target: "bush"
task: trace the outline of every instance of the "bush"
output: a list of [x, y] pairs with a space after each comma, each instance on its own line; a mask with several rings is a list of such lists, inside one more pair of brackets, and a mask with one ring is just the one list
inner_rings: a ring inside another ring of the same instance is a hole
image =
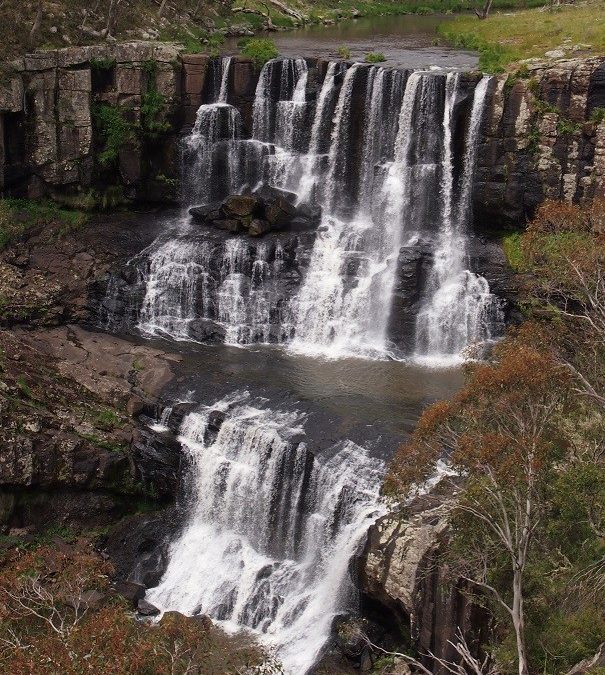
[[277, 57], [279, 53], [273, 40], [264, 38], [254, 38], [246, 41], [241, 51], [242, 55], [252, 58], [256, 66], [260, 68], [267, 62]]
[[350, 59], [351, 55], [351, 52], [348, 46], [341, 46], [337, 48], [337, 53], [340, 59], [346, 60]]
[[368, 63], [378, 63], [386, 61], [386, 58], [384, 54], [380, 52], [368, 52], [365, 57], [365, 61]]
[[104, 103], [94, 105], [92, 109], [93, 121], [96, 129], [100, 135], [103, 142], [103, 149], [99, 155], [99, 161], [102, 166], [110, 166], [116, 163], [118, 159], [120, 150], [135, 139], [135, 126], [126, 119], [123, 112], [120, 108]]
[[590, 121], [599, 124], [605, 121], [605, 107], [595, 107], [591, 112], [590, 117]]

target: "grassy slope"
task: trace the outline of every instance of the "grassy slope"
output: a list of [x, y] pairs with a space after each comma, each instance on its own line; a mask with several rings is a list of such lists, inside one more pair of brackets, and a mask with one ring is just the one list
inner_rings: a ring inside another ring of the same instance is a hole
[[472, 16], [459, 17], [441, 28], [441, 34], [456, 46], [480, 50], [482, 56], [480, 65], [485, 69], [495, 72], [502, 70], [510, 63], [524, 59], [544, 56], [545, 52], [565, 45], [574, 46], [590, 45], [590, 49], [569, 50], [568, 54], [605, 54], [605, 0], [594, 0], [576, 5], [565, 5], [551, 12], [542, 8], [517, 12], [513, 14], [495, 13], [483, 22]]

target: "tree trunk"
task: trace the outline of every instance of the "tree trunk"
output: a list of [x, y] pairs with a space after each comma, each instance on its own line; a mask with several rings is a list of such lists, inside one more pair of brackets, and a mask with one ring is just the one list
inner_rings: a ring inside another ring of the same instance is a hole
[[513, 580], [513, 597], [512, 618], [515, 631], [518, 655], [518, 671], [519, 675], [529, 675], [527, 661], [525, 635], [523, 597], [522, 578], [522, 574], [521, 570], [515, 570]]
[[158, 11], [158, 17], [161, 18], [163, 14], [167, 0], [162, 0], [161, 4]]
[[36, 13], [35, 19], [30, 32], [29, 37], [29, 43], [31, 47], [35, 46], [36, 40], [41, 27], [42, 20], [43, 16], [43, 1], [39, 0]]
[[477, 10], [475, 10], [475, 12], [479, 19], [484, 20], [487, 18], [491, 9], [492, 4], [493, 0], [486, 0], [481, 12]]

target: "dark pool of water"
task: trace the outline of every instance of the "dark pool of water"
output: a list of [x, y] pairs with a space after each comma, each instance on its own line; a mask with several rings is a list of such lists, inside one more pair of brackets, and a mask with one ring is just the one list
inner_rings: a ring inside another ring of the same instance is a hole
[[[444, 68], [471, 69], [477, 66], [478, 58], [475, 53], [433, 44], [437, 38], [437, 26], [451, 18], [443, 16], [427, 16], [406, 15], [402, 16], [379, 16], [348, 20], [332, 26], [314, 25], [295, 30], [267, 34], [276, 44], [281, 56], [318, 57], [328, 59], [338, 59], [338, 47], [345, 46], [349, 48], [352, 60], [363, 61], [368, 52], [382, 52], [387, 60], [383, 65], [411, 68]], [[237, 53], [237, 39], [229, 39], [225, 46], [228, 53]]]
[[252, 396], [265, 398], [269, 407], [283, 410], [292, 409], [307, 413], [308, 420], [305, 428], [314, 449], [318, 451], [346, 438], [372, 448], [376, 455], [388, 457], [413, 429], [422, 411], [434, 401], [451, 396], [462, 384], [461, 369], [430, 369], [402, 362], [355, 359], [326, 360], [292, 353], [281, 347], [260, 345], [242, 348], [225, 345], [202, 345], [157, 341], [157, 346], [180, 353], [184, 359], [177, 367], [177, 376], [166, 393], [168, 399], [187, 399], [208, 405], [235, 391], [248, 390]]

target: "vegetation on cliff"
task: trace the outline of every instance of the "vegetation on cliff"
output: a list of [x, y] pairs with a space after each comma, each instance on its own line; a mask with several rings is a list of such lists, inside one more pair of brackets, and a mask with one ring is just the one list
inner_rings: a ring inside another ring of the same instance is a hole
[[524, 269], [529, 319], [495, 348], [491, 363], [468, 366], [466, 386], [452, 399], [427, 409], [409, 443], [400, 448], [387, 477], [386, 490], [401, 497], [436, 470], [439, 460], [446, 460], [456, 477], [452, 483], [458, 499], [452, 510], [451, 540], [444, 555], [453, 579], [464, 579], [468, 591], [494, 615], [494, 638], [488, 649], [497, 673], [564, 673], [580, 660], [593, 655], [605, 638], [605, 474], [603, 431], [605, 423], [605, 328], [603, 218], [598, 204], [590, 211], [555, 202], [546, 202], [513, 247], [516, 265]]
[[241, 637], [227, 637], [206, 618], [189, 618], [176, 613], [168, 613], [154, 627], [136, 620], [130, 603], [111, 590], [110, 581], [113, 571], [111, 565], [102, 559], [86, 539], [70, 541], [55, 537], [47, 544], [6, 547], [0, 558], [0, 663], [3, 670], [18, 675], [37, 673], [74, 675], [84, 673], [166, 673], [213, 674], [273, 672], [261, 651]]

